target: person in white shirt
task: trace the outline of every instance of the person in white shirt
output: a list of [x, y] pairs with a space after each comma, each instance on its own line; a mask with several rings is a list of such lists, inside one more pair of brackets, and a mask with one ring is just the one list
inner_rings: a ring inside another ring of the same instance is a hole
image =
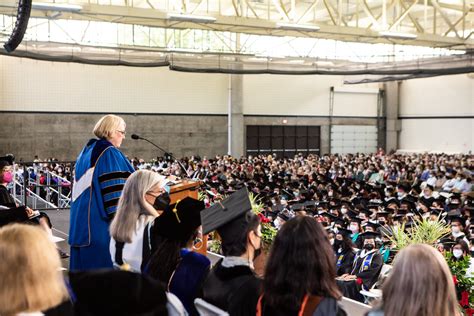
[[125, 264], [130, 271], [139, 272], [143, 269], [142, 265], [146, 264], [143, 259], [143, 246], [145, 230], [146, 225], [155, 218], [159, 214], [159, 210], [163, 210], [166, 206], [161, 199], [167, 194], [166, 189], [166, 179], [153, 171], [145, 170], [139, 170], [134, 173], [127, 179], [122, 192], [115, 217], [111, 224], [110, 229], [111, 239], [109, 249], [114, 266], [119, 267]]

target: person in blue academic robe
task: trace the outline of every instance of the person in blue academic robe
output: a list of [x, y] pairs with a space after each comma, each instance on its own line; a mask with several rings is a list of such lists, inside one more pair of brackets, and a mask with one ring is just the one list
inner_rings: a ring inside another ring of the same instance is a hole
[[91, 139], [80, 153], [76, 161], [70, 220], [69, 243], [71, 247], [70, 270], [77, 271], [101, 268], [113, 268], [109, 250], [110, 237], [109, 232], [109, 225], [117, 208], [117, 204], [125, 182], [129, 175], [135, 170], [119, 148], [125, 136], [125, 123], [122, 118], [114, 115], [106, 115], [95, 125], [94, 134], [100, 139]]
[[144, 273], [160, 281], [167, 286], [168, 290], [179, 298], [190, 315], [199, 315], [194, 305], [194, 299], [199, 296], [202, 285], [210, 269], [210, 261], [206, 256], [189, 250], [192, 246], [193, 242], [198, 234], [197, 230], [201, 223], [200, 213], [205, 207], [203, 202], [187, 197], [185, 199], [179, 200], [174, 204], [166, 208], [164, 212], [151, 223], [149, 231], [151, 257], [148, 264], [144, 270]]

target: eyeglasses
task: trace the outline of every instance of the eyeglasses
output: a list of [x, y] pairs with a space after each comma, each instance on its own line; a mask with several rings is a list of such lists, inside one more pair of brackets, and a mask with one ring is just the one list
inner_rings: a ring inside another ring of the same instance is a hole
[[126, 132], [125, 131], [117, 130], [115, 130], [124, 136], [126, 135]]

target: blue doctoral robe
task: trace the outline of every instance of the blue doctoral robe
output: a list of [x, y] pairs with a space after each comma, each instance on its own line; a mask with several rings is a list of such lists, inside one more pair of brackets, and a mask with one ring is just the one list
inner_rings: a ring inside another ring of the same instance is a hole
[[210, 262], [208, 258], [203, 255], [186, 249], [181, 249], [181, 259], [169, 283], [169, 291], [177, 296], [183, 304], [185, 308], [190, 315], [199, 315], [194, 306], [194, 299], [199, 296], [199, 291], [201, 290], [202, 284], [207, 276], [210, 266]]
[[71, 247], [70, 256], [70, 271], [78, 271], [102, 268], [113, 268], [109, 250], [110, 237], [109, 230], [109, 225], [115, 211], [126, 180], [134, 170], [126, 157], [106, 139], [91, 139], [80, 153], [76, 161], [70, 220], [69, 243]]

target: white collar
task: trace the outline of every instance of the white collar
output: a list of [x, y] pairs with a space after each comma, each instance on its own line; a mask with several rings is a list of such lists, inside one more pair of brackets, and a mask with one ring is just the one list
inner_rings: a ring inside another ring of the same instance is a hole
[[361, 252], [359, 256], [360, 258], [364, 258], [365, 257], [371, 253], [375, 252], [376, 251], [378, 250], [374, 248], [374, 249], [370, 251], [364, 250], [366, 249], [361, 250]]
[[236, 266], [247, 266], [253, 269], [253, 263], [241, 257], [232, 256], [224, 257], [224, 258], [222, 262], [222, 266], [228, 268]]

